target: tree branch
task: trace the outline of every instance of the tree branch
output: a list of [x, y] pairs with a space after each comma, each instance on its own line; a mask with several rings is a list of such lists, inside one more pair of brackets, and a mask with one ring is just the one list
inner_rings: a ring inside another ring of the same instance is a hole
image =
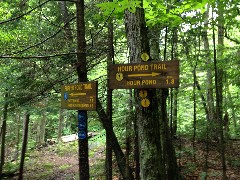
[[0, 58], [7, 59], [7, 58], [10, 59], [48, 59], [54, 57], [62, 56], [67, 55], [74, 55], [78, 53], [76, 52], [69, 52], [69, 53], [53, 54], [54, 55], [40, 56], [13, 56], [3, 55], [1, 56], [0, 54]]
[[[19, 51], [14, 52], [10, 54], [7, 55], [12, 55], [21, 53], [30, 49], [37, 46], [42, 44], [50, 39], [54, 37], [63, 30], [61, 29], [63, 28], [60, 29], [56, 32], [50, 36], [45, 39], [44, 39], [41, 41], [26, 48]], [[69, 22], [63, 25], [65, 26], [62, 27], [68, 26], [66, 25], [77, 17], [72, 17], [74, 18], [71, 18]]]
[[229, 40], [235, 42], [236, 44], [240, 44], [240, 41], [236, 39], [234, 39], [227, 35], [229, 34], [225, 33], [225, 37]]
[[51, 0], [48, 0], [42, 3], [30, 10], [25, 13], [13, 18], [7, 19], [9, 20], [1, 21], [0, 20], [0, 25], [6, 23], [13, 21], [14, 21], [23, 17], [26, 15], [30, 14], [31, 12], [40, 7], [49, 2]]

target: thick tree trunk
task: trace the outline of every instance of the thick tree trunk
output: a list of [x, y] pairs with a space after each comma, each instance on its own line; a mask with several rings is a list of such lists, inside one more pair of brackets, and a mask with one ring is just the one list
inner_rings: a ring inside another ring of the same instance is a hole
[[[139, 96], [139, 89], [134, 91], [136, 113], [137, 119], [138, 142], [139, 146], [140, 164], [140, 179], [161, 179], [161, 171], [160, 173], [161, 166], [160, 159], [161, 155], [160, 150], [160, 140], [158, 114], [156, 95], [156, 90], [147, 90], [148, 95], [147, 97], [150, 101], [149, 107], [145, 108], [141, 107], [141, 99]], [[144, 10], [137, 8], [136, 13], [134, 14], [127, 11], [125, 13], [125, 20], [127, 37], [128, 41], [128, 45], [130, 53], [130, 62], [135, 63], [142, 61], [140, 55], [144, 52], [150, 54], [147, 32], [144, 15]]]
[[210, 136], [215, 138], [217, 137], [216, 130], [216, 125], [213, 125], [217, 123], [216, 122], [214, 114], [215, 114], [214, 107], [213, 89], [213, 85], [212, 78], [213, 78], [212, 71], [213, 71], [212, 66], [213, 63], [211, 59], [210, 52], [208, 36], [208, 31], [207, 33], [208, 28], [209, 20], [208, 22], [209, 16], [209, 5], [207, 5], [207, 11], [203, 14], [205, 15], [204, 24], [204, 29], [202, 33], [202, 37], [204, 44], [204, 48], [206, 57], [207, 75], [206, 85], [207, 87], [207, 101], [208, 115], [209, 121], [208, 123], [210, 124], [209, 129], [211, 133], [215, 133]]

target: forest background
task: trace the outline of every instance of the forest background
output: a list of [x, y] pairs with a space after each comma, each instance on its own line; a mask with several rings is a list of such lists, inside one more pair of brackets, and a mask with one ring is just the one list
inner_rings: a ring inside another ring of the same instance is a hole
[[[167, 174], [161, 173], [166, 179], [177, 158], [166, 153], [169, 149], [166, 139], [173, 143], [174, 151], [177, 157], [184, 151], [177, 148], [173, 141], [186, 137], [191, 140], [191, 156], [195, 159], [196, 152], [195, 150], [196, 142], [203, 140], [206, 163], [210, 144], [217, 145], [223, 171], [220, 176], [229, 176], [226, 171], [226, 163], [239, 167], [240, 157], [229, 159], [225, 152], [232, 142], [240, 141], [239, 112], [240, 61], [239, 36], [240, 6], [238, 1], [224, 1], [220, 0], [212, 1], [161, 1], [153, 0], [135, 1], [123, 0], [107, 2], [91, 0], [85, 0], [86, 61], [87, 75], [89, 81], [98, 80], [98, 96], [102, 109], [96, 111], [88, 112], [88, 131], [100, 133], [91, 141], [106, 141], [106, 127], [103, 122], [101, 112], [109, 117], [108, 67], [109, 63], [129, 63], [133, 61], [130, 26], [128, 20], [138, 15], [140, 9], [144, 8], [144, 19], [147, 29], [147, 41], [149, 41], [149, 52], [151, 60], [160, 61], [168, 61], [178, 59], [180, 63], [180, 86], [176, 89], [160, 90], [153, 96], [161, 105], [154, 112], [161, 112], [166, 104], [166, 113], [159, 115], [160, 143], [162, 151], [160, 161], [164, 161], [163, 172], [165, 168], [169, 170]], [[76, 3], [72, 1], [60, 1], [8, 0], [0, 2], [0, 44], [1, 108], [1, 172], [5, 165], [14, 162], [19, 158], [25, 124], [23, 124], [26, 114], [30, 115], [28, 145], [28, 150], [33, 149], [51, 139], [55, 138], [59, 141], [61, 136], [77, 133], [76, 111], [60, 109], [60, 90], [62, 85], [79, 82], [76, 69], [78, 65], [77, 54], [77, 42]], [[135, 124], [141, 126], [135, 119], [137, 115], [138, 103], [134, 96], [138, 93], [130, 90], [112, 90], [112, 126], [118, 142], [129, 154], [134, 153], [133, 141], [137, 145]], [[114, 50], [109, 47], [110, 25], [112, 25], [113, 41]], [[157, 127], [153, 126], [148, 130], [153, 131]], [[202, 178], [207, 175], [202, 173]], [[207, 172], [204, 168], [203, 172]]]

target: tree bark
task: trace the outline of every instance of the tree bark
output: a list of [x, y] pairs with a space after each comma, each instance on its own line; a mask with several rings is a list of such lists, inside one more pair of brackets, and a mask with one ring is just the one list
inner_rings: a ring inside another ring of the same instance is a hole
[[24, 131], [23, 141], [22, 146], [22, 150], [20, 164], [19, 175], [18, 179], [21, 180], [23, 179], [23, 171], [24, 165], [25, 155], [27, 147], [28, 136], [28, 132], [29, 124], [30, 114], [27, 112], [25, 115]]
[[[222, 61], [224, 41], [224, 16], [223, 18], [224, 5], [223, 3], [219, 1], [218, 4], [218, 47], [216, 50], [215, 44], [215, 31], [213, 26], [213, 34], [214, 54], [214, 60], [215, 78], [216, 98], [216, 111], [218, 123], [218, 128], [220, 139], [220, 150], [222, 166], [223, 178], [223, 180], [227, 180], [226, 170], [225, 149], [224, 137], [223, 128], [223, 109], [222, 105], [223, 101], [223, 74], [224, 72], [222, 68], [217, 66], [217, 58], [219, 62], [221, 59]], [[216, 52], [218, 49], [217, 53]]]
[[3, 109], [3, 120], [1, 130], [1, 157], [0, 161], [1, 159], [0, 166], [0, 178], [2, 175], [3, 168], [5, 161], [5, 145], [6, 135], [7, 123], [8, 107], [8, 99], [7, 101], [8, 95], [8, 91], [5, 95], [5, 101]]
[[58, 142], [61, 142], [61, 138], [62, 134], [63, 126], [64, 117], [63, 112], [65, 110], [61, 109], [59, 111], [59, 115], [58, 130], [58, 134], [57, 138]]
[[[97, 103], [97, 111], [100, 121], [101, 121], [104, 128], [111, 138], [112, 142], [112, 146], [114, 153], [116, 157], [117, 163], [121, 174], [123, 178], [123, 179], [127, 179], [127, 176], [125, 171], [126, 169], [126, 159], [122, 151], [116, 136], [112, 128], [111, 129], [111, 125], [107, 115], [104, 110], [101, 103], [98, 98]], [[132, 180], [134, 179], [132, 172], [132, 170], [130, 167], [128, 168], [130, 172], [128, 173], [129, 175], [129, 179]]]
[[72, 41], [73, 38], [70, 26], [69, 21], [70, 20], [68, 10], [67, 8], [66, 1], [59, 1], [59, 5], [61, 10], [62, 18], [62, 20], [66, 26], [64, 26], [64, 30], [66, 37], [66, 38], [68, 41]]
[[[145, 108], [141, 107], [141, 99], [139, 96], [139, 90], [134, 91], [135, 104], [137, 120], [137, 126], [138, 138], [140, 161], [140, 179], [160, 179], [161, 175], [160, 171], [161, 167], [160, 158], [161, 157], [160, 150], [160, 140], [158, 114], [157, 109], [156, 90], [147, 89], [148, 96], [147, 97], [150, 101], [149, 107]], [[141, 58], [141, 54], [145, 52], [145, 53], [150, 54], [149, 44], [147, 35], [148, 33], [145, 22], [144, 9], [137, 8], [135, 14], [128, 12], [130, 11], [125, 11], [125, 23], [129, 49], [130, 53], [130, 62], [135, 63], [140, 62]]]
[[45, 142], [46, 127], [47, 116], [46, 112], [47, 113], [45, 109], [44, 109], [42, 113], [42, 118], [40, 124], [40, 135], [39, 133], [40, 140], [40, 144], [44, 144]]
[[202, 33], [202, 37], [204, 44], [204, 48], [206, 55], [207, 76], [206, 84], [207, 88], [207, 101], [208, 115], [207, 115], [209, 119], [209, 131], [214, 134], [211, 134], [211, 137], [214, 137], [216, 140], [217, 134], [215, 133], [216, 131], [216, 129], [214, 125], [216, 121], [214, 115], [214, 105], [213, 90], [213, 86], [212, 77], [213, 79], [212, 70], [212, 65], [213, 63], [210, 57], [211, 54], [210, 53], [209, 43], [208, 36], [208, 26], [209, 20], [208, 22], [209, 16], [209, 5], [208, 3], [206, 12], [204, 14], [204, 29]]
[[[78, 0], [76, 1], [77, 31], [77, 62], [76, 66], [78, 79], [78, 82], [86, 82], [88, 81], [87, 76], [87, 71], [86, 50], [85, 29], [84, 8], [84, 0]], [[89, 172], [88, 143], [88, 138], [82, 139], [78, 138], [79, 150], [79, 179], [82, 180], [88, 180], [89, 178]], [[85, 127], [84, 131], [86, 134], [87, 138], [88, 130], [87, 115], [87, 111], [83, 110], [78, 110], [78, 116], [81, 114], [85, 114], [86, 120], [85, 118], [86, 127]], [[77, 129], [80, 131], [80, 128]]]
[[[110, 134], [106, 130], [106, 159], [105, 164], [106, 168], [106, 180], [112, 180], [112, 142]], [[112, 18], [110, 18], [108, 25], [108, 47], [107, 60], [108, 74], [109, 72], [109, 65], [113, 63], [114, 61], [114, 55], [113, 36], [113, 25]], [[107, 114], [109, 122], [110, 128], [113, 129], [112, 124], [112, 90], [111, 90], [108, 85], [107, 96]], [[109, 0], [109, 2], [112, 2], [112, 0]], [[109, 81], [108, 82], [109, 84]]]

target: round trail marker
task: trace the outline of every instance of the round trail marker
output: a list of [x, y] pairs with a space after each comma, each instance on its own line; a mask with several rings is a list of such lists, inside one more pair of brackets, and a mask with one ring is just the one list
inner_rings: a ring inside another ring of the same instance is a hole
[[140, 90], [139, 95], [141, 95], [139, 96], [143, 98], [147, 97], [147, 93], [148, 95], [147, 90]]
[[141, 104], [141, 105], [146, 108], [147, 107], [149, 107], [150, 103], [149, 99], [146, 98], [142, 99]]
[[146, 53], [142, 53], [141, 55], [141, 59], [144, 61], [148, 61], [149, 59], [149, 55]]

